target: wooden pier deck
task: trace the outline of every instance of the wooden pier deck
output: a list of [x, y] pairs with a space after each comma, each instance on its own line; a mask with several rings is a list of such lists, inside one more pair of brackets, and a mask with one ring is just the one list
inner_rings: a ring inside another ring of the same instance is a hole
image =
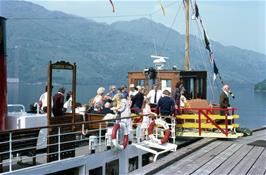
[[[169, 157], [165, 157], [152, 164], [148, 165], [144, 167], [139, 171], [133, 172], [130, 174], [145, 174], [168, 175], [168, 174], [175, 175], [184, 175], [188, 174], [199, 175], [211, 174], [215, 175], [230, 174], [240, 175], [244, 174], [265, 175], [266, 173], [266, 129], [265, 129], [254, 132], [252, 136], [246, 137], [241, 138], [233, 141], [229, 140], [222, 139], [216, 140], [194, 151], [188, 155], [178, 158], [178, 156], [182, 155], [182, 151], [175, 155], [176, 162], [167, 161], [167, 159], [171, 160], [173, 155], [168, 155]], [[258, 141], [255, 143], [253, 142]]]

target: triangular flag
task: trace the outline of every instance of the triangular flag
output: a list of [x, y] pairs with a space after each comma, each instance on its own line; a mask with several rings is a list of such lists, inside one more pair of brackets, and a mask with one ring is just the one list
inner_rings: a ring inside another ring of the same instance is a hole
[[199, 14], [199, 9], [195, 0], [195, 16], [198, 20]]
[[161, 1], [162, 0], [159, 0], [159, 3], [164, 16], [165, 16], [166, 12], [165, 14], [165, 10]]
[[203, 29], [204, 33], [205, 47], [209, 52], [211, 52], [210, 43], [207, 35], [205, 31], [205, 29]]
[[213, 63], [214, 73], [214, 80], [215, 80], [217, 76], [216, 76], [219, 72], [215, 62], [213, 59]]

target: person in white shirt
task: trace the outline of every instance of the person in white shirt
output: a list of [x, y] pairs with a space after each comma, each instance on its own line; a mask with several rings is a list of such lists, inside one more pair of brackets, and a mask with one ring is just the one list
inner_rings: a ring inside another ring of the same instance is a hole
[[[45, 92], [41, 95], [39, 99], [38, 104], [40, 108], [40, 112], [43, 113], [47, 113], [48, 96], [48, 92], [46, 91], [48, 91], [48, 87], [46, 85], [45, 90]], [[51, 97], [51, 103], [53, 107], [53, 101]], [[53, 89], [53, 86], [52, 87]]]
[[162, 92], [159, 88], [158, 90], [158, 86], [155, 84], [153, 84], [152, 88], [149, 92], [147, 96], [147, 97], [149, 100], [149, 101], [151, 108], [155, 108], [156, 107], [158, 102], [162, 95]]
[[66, 95], [66, 101], [63, 106], [65, 108], [66, 112], [67, 113], [71, 113], [72, 111], [72, 93], [70, 90]]

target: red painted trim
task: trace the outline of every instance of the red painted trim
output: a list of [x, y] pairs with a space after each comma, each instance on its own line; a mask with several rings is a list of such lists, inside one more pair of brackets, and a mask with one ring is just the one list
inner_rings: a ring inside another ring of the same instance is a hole
[[202, 111], [201, 112], [206, 118], [210, 120], [210, 122], [224, 134], [226, 135], [226, 133], [220, 126], [216, 124], [216, 122], [211, 119], [207, 114]]
[[149, 135], [153, 134], [153, 130], [155, 125], [155, 121], [154, 121], [152, 122], [151, 122], [148, 128], [148, 135]]
[[[170, 129], [169, 128], [164, 131], [164, 136], [161, 140], [161, 144], [163, 144], [167, 142], [169, 138], [170, 134]], [[148, 135], [152, 135], [153, 134], [153, 130], [156, 124], [154, 120], [152, 123], [151, 122], [148, 128]]]
[[123, 145], [124, 149], [127, 147], [128, 141], [128, 135], [124, 135], [123, 141]]
[[3, 130], [5, 130], [5, 121], [7, 114], [7, 84], [6, 67], [6, 61], [4, 55], [0, 55], [0, 83], [1, 81], [0, 90], [0, 131]]
[[[112, 139], [116, 139], [117, 131], [120, 127], [120, 124], [118, 123], [116, 124], [115, 124], [112, 130]], [[123, 141], [123, 145], [124, 149], [127, 147], [128, 141], [128, 135], [124, 135]]]
[[116, 139], [116, 135], [117, 131], [120, 127], [120, 124], [116, 123], [118, 124], [115, 124], [112, 130], [112, 139]]
[[161, 144], [163, 144], [167, 142], [169, 138], [170, 134], [170, 129], [166, 129], [164, 133], [164, 136], [161, 140]]

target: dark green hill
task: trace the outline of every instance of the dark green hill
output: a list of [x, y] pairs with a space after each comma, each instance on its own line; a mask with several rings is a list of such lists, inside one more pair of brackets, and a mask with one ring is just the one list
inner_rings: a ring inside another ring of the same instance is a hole
[[[18, 75], [21, 81], [26, 82], [45, 82], [47, 79], [47, 65], [50, 60], [54, 61], [63, 59], [72, 62], [76, 62], [78, 67], [77, 80], [78, 83], [91, 84], [125, 83], [127, 78], [127, 71], [140, 70], [152, 66], [151, 54], [155, 54], [153, 41], [156, 40], [156, 48], [159, 53], [170, 58], [167, 65], [170, 69], [175, 64], [179, 68], [183, 68], [184, 48], [184, 36], [173, 30], [163, 25], [144, 18], [127, 22], [117, 22], [111, 25], [100, 23], [90, 20], [56, 11], [50, 11], [38, 5], [29, 2], [19, 1], [12, 1], [2, 0], [0, 6], [0, 15], [9, 18], [7, 21], [7, 30], [8, 76], [13, 76]], [[266, 70], [265, 55], [233, 47], [226, 47], [216, 42], [212, 42], [217, 64], [223, 77], [227, 81], [235, 81], [244, 83], [251, 82], [258, 82], [265, 78]], [[191, 48], [190, 52], [192, 69], [206, 69], [211, 71], [206, 54], [199, 54], [205, 52], [203, 45], [199, 48], [198, 43], [200, 42], [197, 37], [191, 36]], [[70, 74], [55, 72], [56, 82], [70, 82]], [[169, 39], [165, 42], [167, 34]]]
[[256, 84], [254, 88], [255, 91], [258, 92], [266, 92], [266, 79], [264, 80], [263, 81]]

